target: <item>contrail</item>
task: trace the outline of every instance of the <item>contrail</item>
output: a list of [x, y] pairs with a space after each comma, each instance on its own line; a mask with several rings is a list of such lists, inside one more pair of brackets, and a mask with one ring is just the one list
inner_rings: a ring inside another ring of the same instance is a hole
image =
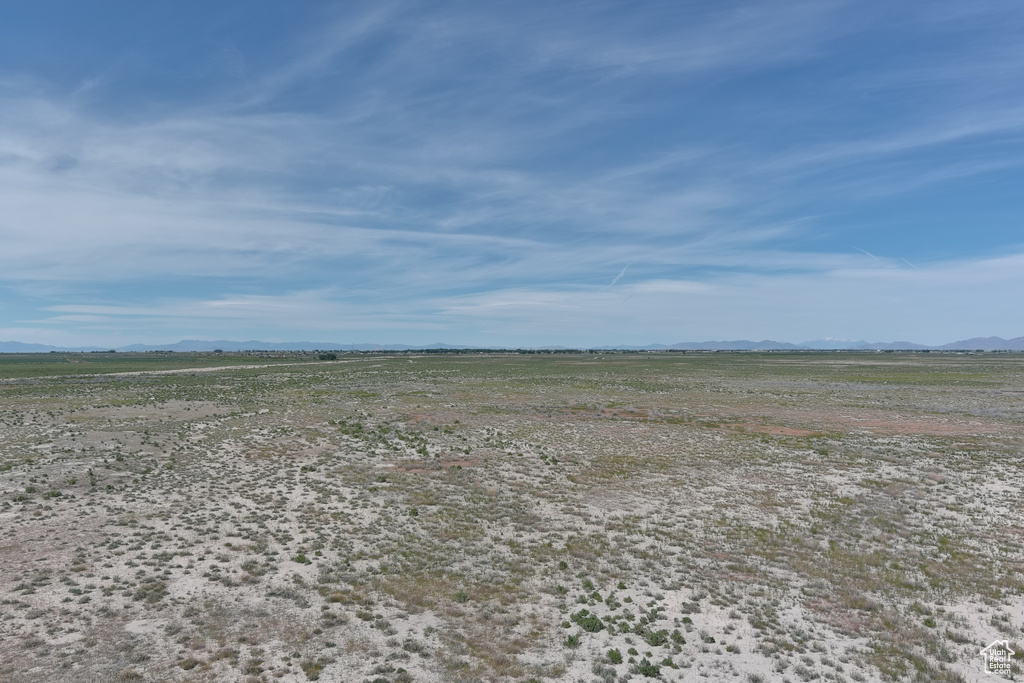
[[632, 263], [628, 263], [621, 271], [612, 281], [608, 286], [609, 288], [615, 285], [624, 275]]
[[881, 260], [873, 254], [868, 251], [858, 247], [853, 247], [856, 249], [869, 256], [873, 259], [878, 263], [881, 263]]

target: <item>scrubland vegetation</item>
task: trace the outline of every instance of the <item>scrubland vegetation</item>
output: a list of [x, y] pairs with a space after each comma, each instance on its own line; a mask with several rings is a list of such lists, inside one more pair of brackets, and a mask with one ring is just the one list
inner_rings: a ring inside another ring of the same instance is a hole
[[0, 681], [531, 681], [944, 682], [992, 680], [982, 672], [979, 649], [999, 638], [1024, 653], [1024, 541], [1021, 455], [1024, 432], [1024, 356], [1013, 354], [752, 354], [371, 355], [272, 357], [0, 356]]

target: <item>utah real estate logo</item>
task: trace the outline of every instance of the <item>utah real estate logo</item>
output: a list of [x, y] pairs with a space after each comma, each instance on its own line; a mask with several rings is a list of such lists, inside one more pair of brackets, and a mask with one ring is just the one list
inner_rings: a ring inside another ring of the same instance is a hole
[[988, 674], [1010, 674], [1011, 670], [1011, 659], [1016, 653], [1010, 649], [1007, 640], [998, 640], [993, 642], [979, 652], [984, 660], [984, 671]]

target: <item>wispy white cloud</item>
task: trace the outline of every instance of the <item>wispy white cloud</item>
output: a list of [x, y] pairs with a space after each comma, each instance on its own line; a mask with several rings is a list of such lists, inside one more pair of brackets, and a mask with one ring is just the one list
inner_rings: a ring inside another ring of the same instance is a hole
[[[1018, 336], [1017, 322], [1024, 310], [1016, 294], [1024, 284], [1024, 253], [1002, 258], [960, 262], [924, 268], [848, 268], [822, 273], [800, 273], [767, 275], [733, 274], [700, 281], [649, 281], [616, 289], [575, 287], [556, 290], [515, 290], [484, 293], [451, 299], [443, 315], [472, 321], [495, 335], [509, 335], [524, 342], [546, 330], [546, 337], [565, 344], [646, 343], [717, 339], [768, 338], [798, 342], [825, 334], [879, 340], [909, 339], [929, 343], [944, 343], [975, 335], [981, 327], [1007, 337]], [[934, 321], [948, 316], [949, 310], [957, 310], [957, 319], [937, 333]]]
[[[901, 268], [887, 262], [853, 265], [815, 273], [756, 274], [734, 273], [699, 280], [651, 279], [610, 288], [603, 284], [505, 288], [476, 293], [395, 300], [382, 307], [342, 289], [303, 290], [276, 295], [237, 295], [212, 298], [163, 298], [132, 306], [118, 303], [59, 304], [48, 307], [46, 318], [21, 324], [46, 332], [37, 339], [54, 339], [64, 324], [74, 322], [89, 342], [161, 341], [169, 334], [215, 338], [234, 335], [277, 341], [293, 340], [297, 329], [320, 340], [424, 343], [444, 341], [484, 345], [554, 343], [577, 345], [668, 343], [687, 340], [751, 338], [799, 341], [827, 334], [844, 338], [907, 339], [941, 344], [975, 334], [980, 325], [996, 335], [1015, 336], [1015, 322], [1024, 311], [1016, 294], [1024, 285], [1024, 257], [1024, 252], [1000, 258]], [[952, 310], [958, 311], [957, 319], [938, 334], [931, 322]]]
[[[653, 3], [637, 10], [618, 3], [518, 4], [357, 3], [303, 10], [275, 43], [257, 51], [241, 33], [223, 36], [193, 67], [223, 87], [133, 95], [130, 107], [115, 96], [125, 87], [114, 57], [72, 87], [33, 73], [0, 73], [0, 282], [12, 303], [9, 319], [40, 320], [31, 330], [77, 329], [83, 334], [127, 334], [140, 325], [171, 335], [176, 330], [259, 330], [260, 321], [301, 330], [425, 330], [483, 337], [511, 329], [600, 335], [629, 329], [651, 341], [698, 336], [753, 336], [744, 326], [775, 330], [821, 321], [842, 325], [829, 311], [829, 299], [855, 323], [870, 328], [880, 318], [900, 327], [900, 297], [929, 312], [927, 291], [946, 291], [934, 273], [1004, 288], [1013, 278], [987, 279], [977, 268], [1013, 241], [976, 239], [956, 263], [939, 263], [920, 245], [943, 235], [924, 224], [917, 238], [868, 230], [890, 218], [871, 205], [962, 186], [970, 178], [1009, 178], [1020, 169], [1024, 100], [1015, 87], [1015, 70], [993, 62], [993, 54], [1024, 65], [1024, 54], [1005, 29], [985, 23], [985, 13], [942, 2], [933, 13], [872, 3], [790, 1], [752, 5]], [[996, 3], [1004, 24], [1021, 17], [1011, 4]], [[993, 38], [982, 46], [962, 40], [962, 31]], [[867, 57], [879, 43], [888, 51], [876, 64]], [[947, 316], [921, 329], [952, 329]], [[953, 291], [950, 300], [980, 311]], [[880, 282], [899, 294], [883, 297]], [[916, 40], [921, 54], [901, 47]]]
[[316, 78], [324, 76], [338, 59], [375, 35], [392, 27], [396, 21], [401, 21], [403, 3], [391, 1], [356, 4], [359, 10], [339, 16], [328, 15], [322, 18], [324, 24], [301, 36], [301, 44], [288, 60], [247, 84], [241, 99], [230, 103], [235, 108], [245, 108], [266, 103], [280, 97], [290, 89]]

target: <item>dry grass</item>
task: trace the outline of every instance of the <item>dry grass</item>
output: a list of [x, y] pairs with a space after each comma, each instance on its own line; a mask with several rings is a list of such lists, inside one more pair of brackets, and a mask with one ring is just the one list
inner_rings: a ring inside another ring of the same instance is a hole
[[[338, 363], [304, 363], [300, 356], [263, 367], [235, 358], [210, 371], [68, 377], [39, 363], [14, 367], [0, 394], [0, 680], [435, 681], [549, 680], [926, 681], [983, 680], [978, 649], [997, 638], [1020, 642], [1024, 584], [1021, 473], [1024, 359], [1015, 355], [828, 354], [345, 356]], [[133, 371], [146, 370], [141, 360], [118, 360]]]

